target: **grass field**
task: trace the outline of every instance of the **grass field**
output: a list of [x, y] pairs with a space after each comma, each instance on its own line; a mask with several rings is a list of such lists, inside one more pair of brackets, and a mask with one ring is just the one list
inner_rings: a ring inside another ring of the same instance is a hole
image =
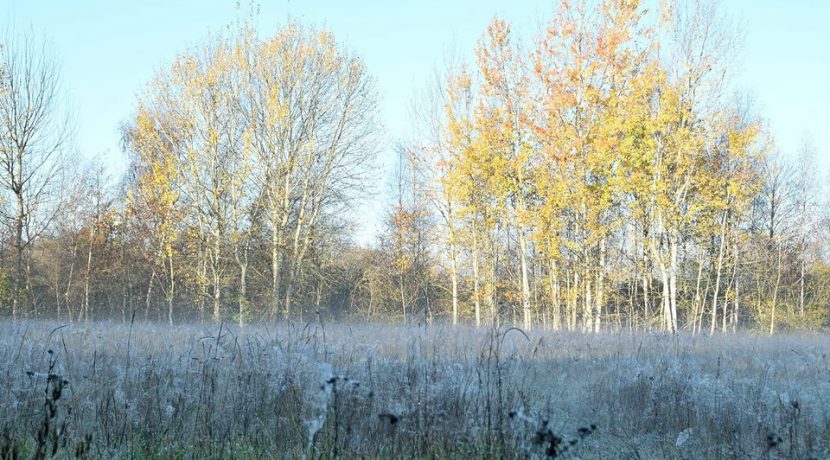
[[613, 334], [587, 335], [505, 329], [398, 326], [371, 324], [284, 324], [255, 327], [98, 323], [65, 325], [39, 321], [0, 322], [0, 457], [81, 458], [578, 458], [830, 458], [830, 341], [827, 336], [773, 336], [734, 335], [707, 337]]

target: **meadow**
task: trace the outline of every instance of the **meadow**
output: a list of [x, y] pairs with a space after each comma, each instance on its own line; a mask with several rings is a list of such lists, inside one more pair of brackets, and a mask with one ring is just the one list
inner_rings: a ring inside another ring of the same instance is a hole
[[830, 458], [830, 341], [826, 335], [731, 335], [705, 336], [615, 333], [587, 334], [501, 328], [481, 329], [440, 325], [326, 324], [319, 321], [252, 326], [201, 324], [170, 326], [148, 323], [61, 323], [29, 320], [0, 323], [0, 459], [27, 458], [542, 458], [663, 459], [722, 458]]

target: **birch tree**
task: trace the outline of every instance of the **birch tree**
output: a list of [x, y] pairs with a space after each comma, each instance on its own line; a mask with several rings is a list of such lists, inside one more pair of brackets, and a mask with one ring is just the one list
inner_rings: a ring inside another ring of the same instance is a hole
[[247, 315], [248, 270], [254, 235], [270, 233], [272, 312], [288, 316], [308, 255], [326, 218], [344, 213], [361, 192], [377, 147], [376, 105], [373, 84], [360, 61], [341, 49], [330, 33], [313, 31], [292, 23], [264, 41], [244, 24], [230, 36], [219, 36], [179, 57], [169, 70], [161, 71], [140, 99], [138, 113], [126, 129], [129, 149], [135, 150], [142, 168], [137, 183], [147, 199], [153, 199], [160, 208], [176, 210], [180, 216], [179, 231], [189, 234], [196, 260], [189, 266], [194, 278], [204, 285], [203, 296], [211, 295], [213, 320], [221, 320], [228, 290], [236, 286], [239, 322]]
[[2, 80], [0, 95], [0, 182], [4, 196], [12, 206], [3, 206], [4, 219], [12, 229], [12, 246], [14, 253], [11, 304], [11, 311], [14, 318], [19, 314], [29, 282], [26, 256], [34, 242], [46, 229], [54, 217], [60, 204], [60, 175], [70, 143], [71, 132], [67, 114], [61, 100], [60, 75], [58, 63], [45, 42], [34, 38], [30, 32], [8, 37], [0, 51], [0, 64]]
[[258, 169], [253, 173], [271, 232], [272, 313], [290, 316], [295, 282], [313, 241], [318, 222], [327, 213], [341, 212], [359, 192], [375, 155], [378, 130], [374, 83], [359, 60], [340, 47], [330, 33], [307, 29], [292, 23], [268, 40], [255, 42], [251, 67], [248, 121], [251, 126], [253, 151]]

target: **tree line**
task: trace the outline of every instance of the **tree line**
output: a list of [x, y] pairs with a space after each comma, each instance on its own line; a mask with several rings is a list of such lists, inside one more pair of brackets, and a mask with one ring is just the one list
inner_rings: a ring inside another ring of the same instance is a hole
[[737, 36], [716, 3], [700, 0], [664, 5], [650, 12], [638, 0], [556, 2], [552, 18], [526, 47], [508, 22], [494, 18], [468, 59], [449, 61], [415, 101], [412, 136], [398, 143], [394, 184], [388, 188], [384, 229], [371, 246], [355, 243], [353, 209], [379, 179], [376, 160], [383, 138], [376, 86], [364, 63], [327, 32], [291, 22], [266, 39], [243, 23], [184, 52], [149, 82], [120, 130], [130, 169], [112, 187], [102, 161], [70, 161], [72, 127], [61, 103], [56, 61], [43, 44], [27, 36], [4, 42], [0, 72], [2, 240], [0, 290], [3, 312], [13, 317], [54, 316], [71, 320], [136, 317], [171, 322], [197, 319], [239, 322], [302, 318], [323, 313], [337, 317], [512, 325], [584, 331], [615, 329], [715, 332], [750, 328], [768, 331], [826, 327], [830, 300], [830, 268], [827, 257], [829, 220], [815, 168], [816, 150], [808, 141], [796, 155], [781, 156], [750, 98], [736, 96], [732, 80]]

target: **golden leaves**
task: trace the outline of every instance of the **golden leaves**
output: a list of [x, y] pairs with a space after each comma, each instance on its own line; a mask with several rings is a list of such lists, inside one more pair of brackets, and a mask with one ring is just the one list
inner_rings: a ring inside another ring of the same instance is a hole
[[[617, 227], [627, 213], [645, 214], [660, 230], [677, 231], [679, 227], [694, 225], [705, 214], [729, 205], [738, 210], [751, 189], [751, 152], [758, 151], [759, 130], [757, 124], [742, 121], [727, 109], [715, 107], [704, 113], [691, 99], [684, 79], [672, 81], [666, 65], [658, 57], [654, 29], [644, 22], [645, 11], [638, 0], [606, 0], [594, 5], [584, 1], [563, 2], [542, 36], [536, 38], [534, 49], [525, 56], [514, 42], [510, 25], [499, 18], [493, 20], [476, 49], [477, 66], [474, 72], [462, 67], [446, 81], [446, 125], [451, 153], [443, 184], [457, 202], [465, 206], [461, 215], [509, 213], [519, 223], [532, 226], [536, 243], [558, 253], [551, 245], [554, 240], [569, 247], [593, 247]], [[562, 240], [561, 235], [568, 235], [576, 241]], [[621, 207], [632, 202], [631, 212]]]

